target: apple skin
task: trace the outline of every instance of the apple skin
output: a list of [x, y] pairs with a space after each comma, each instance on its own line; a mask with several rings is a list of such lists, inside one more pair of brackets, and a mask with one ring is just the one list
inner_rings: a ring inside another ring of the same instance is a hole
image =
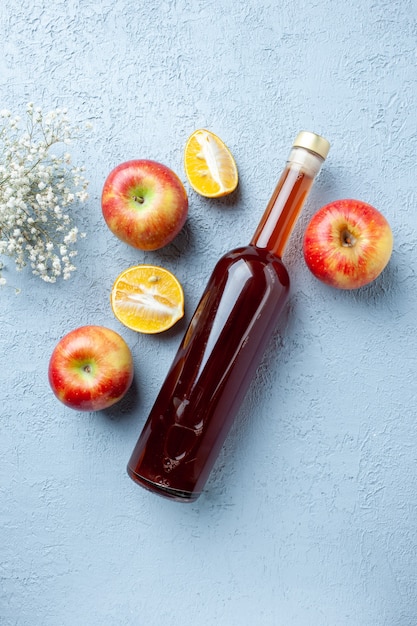
[[143, 160], [131, 160], [120, 164], [111, 171], [104, 183], [101, 201], [103, 216], [108, 227], [119, 239], [136, 248], [147, 251], [160, 249], [172, 241], [184, 226], [188, 213], [188, 198], [185, 188], [176, 174], [168, 167], [155, 161]]
[[372, 206], [362, 201], [351, 199], [340, 199], [325, 205], [314, 214], [306, 228], [303, 243], [304, 258], [309, 269], [316, 278], [333, 287], [341, 289], [357, 289], [375, 280], [387, 265], [392, 253], [393, 245], [393, 235], [389, 224], [384, 216]]
[[116, 332], [105, 327], [89, 325], [78, 328], [70, 332], [61, 339], [54, 349], [50, 358], [48, 372], [49, 383], [55, 395], [62, 403], [71, 408], [82, 411], [97, 411], [110, 407], [121, 399], [125, 395], [133, 380], [133, 359], [129, 348], [123, 338]]

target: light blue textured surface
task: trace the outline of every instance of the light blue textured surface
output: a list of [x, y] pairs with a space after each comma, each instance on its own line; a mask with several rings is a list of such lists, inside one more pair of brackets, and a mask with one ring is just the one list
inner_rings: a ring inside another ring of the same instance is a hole
[[[0, 626], [213, 626], [414, 626], [417, 622], [417, 452], [416, 315], [417, 297], [416, 190], [417, 117], [417, 8], [413, 0], [324, 0], [320, 2], [249, 0], [3, 0], [0, 6], [0, 106], [21, 114], [28, 100], [46, 109], [66, 105], [74, 122], [92, 121], [94, 131], [70, 148], [75, 161], [86, 165], [90, 198], [79, 219], [88, 236], [79, 246], [78, 271], [70, 281], [48, 286], [26, 272], [7, 271], [8, 282], [23, 289], [19, 296], [9, 287], [0, 292], [1, 331], [0, 508]], [[125, 474], [125, 465], [212, 266], [223, 252], [250, 239], [280, 173], [293, 138], [301, 128], [323, 133], [332, 143], [331, 153], [293, 235], [285, 260], [291, 274], [293, 289], [282, 336], [270, 347], [204, 494], [193, 506], [168, 502], [137, 487]], [[240, 174], [240, 190], [232, 199], [208, 202], [189, 190], [190, 214], [185, 229], [171, 246], [154, 254], [137, 252], [115, 239], [103, 224], [100, 206], [101, 185], [112, 167], [132, 157], [157, 159], [173, 168], [185, 182], [181, 153], [188, 135], [203, 126], [223, 137], [235, 156]], [[322, 204], [340, 197], [357, 197], [377, 206], [391, 221], [396, 247], [387, 270], [372, 286], [352, 294], [321, 286], [309, 273], [301, 257], [301, 237], [309, 216]], [[84, 415], [61, 406], [49, 390], [46, 372], [50, 353], [62, 334], [85, 323], [102, 324], [121, 332], [133, 351], [136, 371], [134, 389], [117, 409]], [[145, 337], [123, 328], [113, 317], [108, 302], [111, 283], [124, 267], [145, 261], [165, 265], [179, 277], [186, 291], [186, 320], [164, 335]]]

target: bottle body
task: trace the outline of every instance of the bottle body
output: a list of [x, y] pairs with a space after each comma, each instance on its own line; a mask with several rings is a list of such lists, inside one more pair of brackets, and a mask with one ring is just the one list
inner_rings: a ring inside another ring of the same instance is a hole
[[289, 276], [281, 260], [267, 250], [250, 245], [229, 252], [216, 265], [180, 346], [128, 464], [128, 474], [137, 482], [148, 489], [178, 500], [193, 501], [200, 495], [262, 357], [267, 343], [275, 329], [289, 291]]

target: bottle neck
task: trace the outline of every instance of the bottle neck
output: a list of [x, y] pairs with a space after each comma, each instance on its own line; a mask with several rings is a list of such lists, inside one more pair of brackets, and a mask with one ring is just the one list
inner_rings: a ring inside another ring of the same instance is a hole
[[250, 243], [256, 247], [266, 249], [278, 257], [281, 258], [298, 218], [316, 177], [319, 172], [324, 159], [316, 153], [301, 147], [292, 147], [287, 163], [261, 220]]

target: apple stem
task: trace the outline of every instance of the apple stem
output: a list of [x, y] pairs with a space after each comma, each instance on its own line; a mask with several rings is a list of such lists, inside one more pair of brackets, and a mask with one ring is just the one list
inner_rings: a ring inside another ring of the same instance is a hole
[[138, 204], [143, 204], [144, 202], [144, 198], [142, 196], [138, 196], [134, 195], [133, 198], [134, 201], [140, 203]]
[[346, 229], [345, 228], [341, 234], [341, 242], [344, 247], [353, 247], [356, 243], [356, 239], [349, 230]]

